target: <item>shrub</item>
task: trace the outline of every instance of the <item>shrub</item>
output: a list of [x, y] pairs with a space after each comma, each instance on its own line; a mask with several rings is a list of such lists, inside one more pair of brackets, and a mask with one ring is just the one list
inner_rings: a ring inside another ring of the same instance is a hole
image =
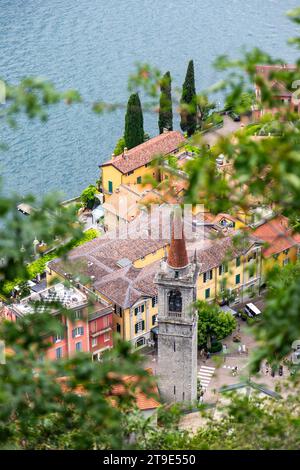
[[81, 197], [81, 202], [83, 206], [83, 207], [87, 208], [92, 209], [93, 206], [95, 202], [95, 196], [97, 192], [98, 192], [96, 187], [94, 185], [90, 185], [82, 192]]
[[[57, 258], [59, 255], [59, 251], [62, 247], [56, 249], [49, 253], [43, 255], [39, 258], [31, 263], [27, 265], [28, 279], [33, 279], [39, 274], [45, 273], [46, 268], [46, 264], [53, 259]], [[84, 232], [82, 237], [78, 240], [72, 240], [65, 245], [64, 244], [64, 249], [67, 245], [69, 251], [70, 250], [92, 240], [99, 236], [98, 231], [94, 229], [90, 229]], [[14, 288], [22, 283], [21, 279], [16, 279], [12, 281], [6, 281], [0, 285], [0, 292], [4, 297], [8, 297]]]
[[114, 150], [114, 152], [113, 152], [115, 156], [119, 155], [123, 153], [124, 149], [126, 146], [124, 136], [122, 136], [118, 141]]
[[209, 352], [212, 353], [216, 353], [221, 351], [223, 347], [221, 342], [220, 341], [216, 341], [212, 343], [210, 349], [209, 347]]

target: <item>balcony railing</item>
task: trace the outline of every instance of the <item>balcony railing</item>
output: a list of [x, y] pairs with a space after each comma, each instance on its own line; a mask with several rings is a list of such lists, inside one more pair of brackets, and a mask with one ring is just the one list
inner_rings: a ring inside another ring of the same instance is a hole
[[182, 313], [181, 312], [169, 311], [168, 314], [168, 316], [176, 318], [180, 318], [182, 315]]

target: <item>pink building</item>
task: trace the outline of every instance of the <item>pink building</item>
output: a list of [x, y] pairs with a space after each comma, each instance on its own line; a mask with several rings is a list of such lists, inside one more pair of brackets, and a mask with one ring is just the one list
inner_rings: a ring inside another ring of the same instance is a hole
[[103, 303], [98, 300], [92, 302], [86, 290], [73, 287], [66, 287], [62, 282], [38, 293], [34, 293], [19, 302], [12, 305], [7, 309], [11, 312], [12, 320], [20, 318], [33, 312], [33, 307], [32, 302], [37, 301], [41, 302], [40, 308], [42, 312], [43, 304], [55, 301], [59, 302], [70, 311], [70, 316], [66, 317], [61, 315], [58, 309], [53, 309], [52, 314], [58, 316], [63, 326], [63, 333], [53, 336], [48, 336], [46, 340], [50, 339], [51, 345], [47, 352], [47, 358], [52, 359], [67, 358], [80, 351], [86, 352], [90, 352], [94, 360], [99, 360], [103, 351], [112, 347], [113, 343], [112, 333], [113, 325], [113, 314], [112, 307]]
[[279, 103], [277, 108], [275, 104], [271, 109], [260, 106], [262, 97], [261, 94], [261, 88], [256, 84], [255, 88], [256, 100], [258, 104], [253, 111], [253, 116], [255, 120], [259, 120], [264, 114], [282, 112], [285, 106], [290, 111], [300, 113], [300, 105], [295, 98], [295, 93], [299, 87], [293, 88], [292, 83], [290, 85], [290, 89], [288, 89], [284, 83], [275, 77], [272, 77], [272, 73], [284, 71], [295, 72], [298, 68], [294, 65], [286, 65], [256, 65], [256, 71], [257, 75], [261, 76], [269, 85], [273, 95], [273, 99]]

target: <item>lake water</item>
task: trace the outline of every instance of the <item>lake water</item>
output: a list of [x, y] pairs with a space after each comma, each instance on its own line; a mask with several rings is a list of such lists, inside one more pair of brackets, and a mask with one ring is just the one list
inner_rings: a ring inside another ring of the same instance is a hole
[[[298, 0], [92, 0], [0, 0], [0, 77], [12, 82], [29, 75], [47, 77], [60, 89], [77, 88], [84, 97], [84, 104], [70, 107], [59, 105], [51, 111], [49, 121], [45, 124], [23, 120], [17, 132], [1, 128], [0, 140], [9, 144], [9, 150], [0, 153], [4, 189], [26, 194], [30, 192], [38, 195], [55, 190], [63, 191], [66, 197], [73, 197], [98, 178], [98, 165], [110, 157], [117, 139], [122, 135], [124, 124], [124, 111], [99, 116], [90, 111], [90, 103], [98, 99], [126, 103], [128, 97], [127, 79], [137, 61], [150, 63], [163, 71], [170, 70], [173, 78], [174, 86], [180, 86], [183, 81], [188, 60], [194, 58], [197, 90], [199, 90], [220, 79], [211, 65], [218, 55], [225, 54], [236, 56], [244, 44], [248, 47], [257, 46], [292, 63], [297, 56], [296, 50], [287, 45], [288, 38], [296, 34], [296, 27], [283, 14], [298, 5]], [[146, 114], [145, 119], [145, 130], [153, 136], [157, 134], [157, 116]]]

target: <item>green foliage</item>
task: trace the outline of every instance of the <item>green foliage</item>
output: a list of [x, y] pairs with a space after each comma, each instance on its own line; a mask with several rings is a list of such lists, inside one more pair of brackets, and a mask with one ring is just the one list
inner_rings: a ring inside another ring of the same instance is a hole
[[228, 312], [223, 312], [217, 305], [213, 304], [209, 304], [203, 301], [197, 301], [196, 306], [198, 313], [198, 347], [206, 347], [208, 343], [213, 336], [217, 341], [223, 339], [233, 332], [236, 327], [236, 321], [234, 317]]
[[16, 117], [24, 112], [30, 119], [37, 118], [43, 121], [46, 121], [48, 117], [48, 108], [52, 105], [56, 104], [63, 100], [68, 104], [76, 103], [81, 101], [81, 98], [78, 92], [74, 90], [70, 90], [63, 92], [58, 92], [51, 82], [35, 77], [27, 77], [20, 81], [19, 85], [12, 85], [5, 82], [6, 98], [7, 106], [1, 108], [1, 117], [5, 117], [7, 123], [12, 127], [16, 127], [17, 123]]
[[215, 103], [210, 102], [207, 96], [202, 94], [197, 96], [197, 100], [198, 116], [197, 114], [198, 122], [198, 126], [200, 130], [208, 129], [209, 127], [223, 123], [223, 118], [217, 113], [210, 114], [216, 107]]
[[[26, 265], [26, 279], [31, 279], [35, 278], [39, 274], [43, 274], [46, 269], [46, 264], [51, 260], [56, 258], [65, 252], [90, 241], [99, 236], [98, 231], [94, 229], [90, 229], [80, 235], [82, 237], [74, 239], [54, 250], [48, 253], [44, 254], [40, 257], [34, 261]], [[8, 280], [0, 282], [0, 295], [2, 294], [4, 298], [9, 296], [13, 289], [17, 286], [24, 284], [21, 278], [16, 278], [13, 280]]]
[[255, 102], [255, 95], [254, 91], [250, 92], [250, 91], [246, 92], [242, 92], [237, 100], [236, 100], [232, 103], [230, 99], [231, 97], [226, 100], [225, 108], [226, 110], [230, 110], [238, 115], [242, 114], [246, 114], [250, 112]]
[[81, 195], [81, 202], [83, 206], [83, 207], [91, 209], [94, 205], [95, 201], [95, 195], [96, 195], [98, 191], [96, 187], [94, 185], [90, 185], [85, 189], [84, 189]]
[[212, 353], [216, 353], [222, 351], [222, 347], [223, 347], [221, 342], [220, 341], [216, 341], [212, 343], [209, 349], [209, 352]]
[[263, 359], [267, 359], [269, 363], [275, 365], [291, 353], [291, 347], [293, 342], [299, 339], [300, 323], [300, 263], [288, 265], [283, 268], [276, 267], [269, 273], [268, 280], [268, 288], [265, 308], [262, 317], [257, 325], [253, 326], [253, 332], [261, 347], [255, 351], [252, 359], [253, 365], [253, 370], [256, 370]]
[[180, 102], [181, 106], [180, 110], [181, 120], [180, 125], [182, 130], [190, 136], [195, 132], [197, 125], [197, 99], [195, 86], [194, 69], [194, 65], [192, 59], [188, 65], [185, 80], [183, 84], [181, 101]]
[[114, 153], [115, 156], [119, 155], [123, 153], [125, 146], [126, 148], [125, 140], [124, 136], [120, 138], [117, 143], [113, 153]]
[[122, 381], [120, 373], [130, 375], [134, 374], [139, 377], [139, 386], [149, 388], [149, 381], [146, 373], [142, 368], [141, 360], [137, 353], [132, 353], [128, 344], [116, 343], [114, 349], [104, 354], [101, 363], [91, 361], [90, 355], [82, 353], [71, 358], [57, 361], [39, 360], [44, 354], [49, 344], [41, 335], [41, 331], [52, 333], [59, 331], [59, 323], [44, 304], [44, 313], [38, 311], [21, 319], [16, 323], [3, 321], [0, 327], [0, 336], [5, 339], [6, 345], [11, 351], [6, 361], [0, 368], [0, 447], [22, 449], [120, 449], [129, 447], [129, 418], [128, 411], [134, 407], [133, 396], [136, 384], [116, 398], [114, 407], [108, 395], [113, 387]]
[[139, 95], [136, 93], [131, 95], [128, 101], [126, 114], [125, 119], [125, 128], [124, 137], [127, 149], [130, 149], [144, 142], [143, 114], [140, 100]]
[[158, 123], [159, 127], [159, 132], [162, 133], [164, 129], [173, 130], [173, 117], [172, 106], [171, 83], [171, 77], [170, 72], [166, 72], [161, 81], [161, 92], [159, 106], [159, 119]]

